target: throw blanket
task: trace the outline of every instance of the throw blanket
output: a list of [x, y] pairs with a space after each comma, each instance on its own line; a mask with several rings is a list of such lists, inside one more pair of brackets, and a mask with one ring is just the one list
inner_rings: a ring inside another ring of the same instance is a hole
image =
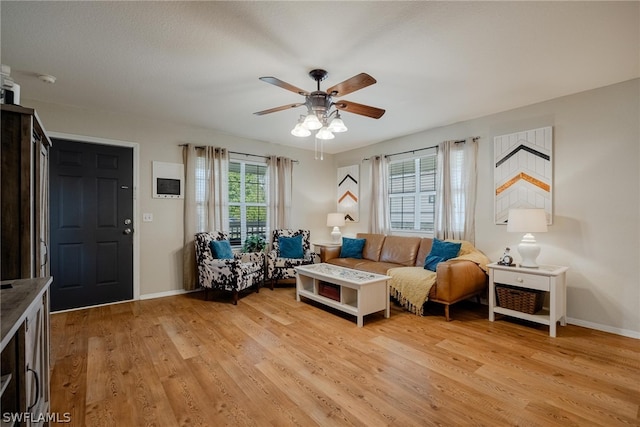
[[[390, 290], [391, 296], [399, 302], [402, 307], [411, 312], [418, 315], [423, 315], [423, 307], [428, 298], [429, 293], [432, 287], [436, 282], [436, 273], [421, 267], [399, 267], [388, 269], [387, 275], [391, 276], [390, 285]], [[491, 262], [485, 255], [474, 247], [470, 242], [462, 241], [462, 245], [458, 257], [452, 259], [449, 261], [466, 260], [476, 263], [483, 271], [488, 272], [486, 265]]]
[[390, 285], [390, 290], [391, 296], [399, 302], [401, 306], [412, 313], [419, 315], [423, 315], [423, 306], [427, 299], [430, 290], [436, 281], [436, 273], [421, 267], [396, 267], [388, 270], [387, 275], [391, 276]]

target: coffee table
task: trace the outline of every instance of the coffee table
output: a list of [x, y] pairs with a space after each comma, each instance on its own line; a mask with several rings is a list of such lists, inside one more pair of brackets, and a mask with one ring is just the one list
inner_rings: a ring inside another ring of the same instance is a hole
[[[390, 302], [388, 281], [392, 277], [342, 267], [323, 263], [295, 267], [296, 273], [296, 300], [301, 302], [301, 296], [318, 302], [322, 304], [356, 316], [358, 328], [363, 326], [363, 316], [384, 310], [386, 319], [390, 317]], [[321, 281], [339, 286], [339, 300], [332, 299], [319, 294]]]

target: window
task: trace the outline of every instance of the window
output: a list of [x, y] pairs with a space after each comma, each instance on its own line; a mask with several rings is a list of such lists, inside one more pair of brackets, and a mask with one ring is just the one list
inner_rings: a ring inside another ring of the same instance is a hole
[[267, 167], [265, 163], [260, 163], [236, 160], [231, 160], [229, 164], [228, 188], [229, 206], [229, 236], [232, 246], [240, 246], [249, 235], [258, 234], [266, 237], [267, 219]]
[[389, 162], [389, 180], [388, 184], [390, 225], [391, 231], [413, 231], [434, 233], [434, 223], [436, 188], [436, 153], [435, 149], [419, 157], [398, 160]]

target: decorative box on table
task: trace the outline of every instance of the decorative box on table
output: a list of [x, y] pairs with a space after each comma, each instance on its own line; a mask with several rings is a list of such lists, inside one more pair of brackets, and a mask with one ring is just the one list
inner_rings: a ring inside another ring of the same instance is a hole
[[318, 283], [318, 294], [336, 301], [340, 301], [340, 286], [329, 283], [323, 282]]

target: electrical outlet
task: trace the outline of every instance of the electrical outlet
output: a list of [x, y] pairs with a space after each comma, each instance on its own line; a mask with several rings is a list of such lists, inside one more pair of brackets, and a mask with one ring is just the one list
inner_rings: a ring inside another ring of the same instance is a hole
[[153, 220], [153, 214], [151, 213], [143, 213], [143, 222], [152, 222]]

